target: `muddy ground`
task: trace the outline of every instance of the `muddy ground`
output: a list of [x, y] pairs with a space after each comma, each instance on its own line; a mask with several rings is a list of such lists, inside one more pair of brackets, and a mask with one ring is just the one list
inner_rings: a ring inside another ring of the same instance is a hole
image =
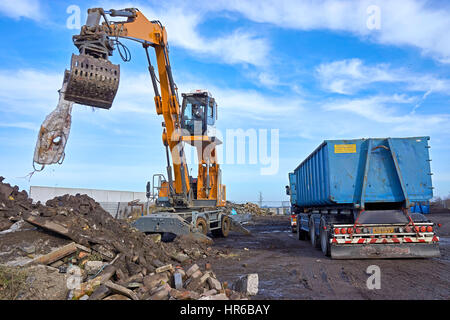
[[[210, 262], [218, 277], [232, 284], [241, 274], [259, 273], [259, 292], [255, 299], [418, 299], [450, 299], [450, 214], [446, 214], [431, 214], [427, 216], [432, 220], [443, 225], [437, 233], [441, 238], [441, 257], [429, 259], [354, 260], [333, 260], [323, 255], [321, 251], [313, 248], [308, 241], [299, 241], [296, 234], [291, 234], [289, 216], [257, 217], [247, 226], [252, 232], [252, 236], [247, 236], [232, 232], [227, 239], [215, 239], [214, 248], [227, 251], [228, 255], [211, 260], [207, 259], [203, 262]], [[365, 284], [369, 276], [365, 271], [369, 265], [378, 265], [381, 271], [381, 289], [369, 290]]]

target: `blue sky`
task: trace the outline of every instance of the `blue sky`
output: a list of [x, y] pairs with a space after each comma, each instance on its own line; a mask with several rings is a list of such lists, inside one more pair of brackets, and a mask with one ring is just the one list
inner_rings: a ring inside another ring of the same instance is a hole
[[[63, 165], [53, 165], [34, 175], [30, 182], [25, 176], [32, 171], [32, 159], [39, 127], [46, 115], [56, 107], [64, 70], [69, 67], [71, 54], [76, 52], [71, 37], [79, 31], [66, 28], [68, 6], [76, 5], [81, 8], [81, 22], [85, 20], [88, 7], [116, 8], [137, 7], [151, 20], [158, 19], [167, 27], [173, 73], [181, 92], [204, 87], [215, 96], [219, 106], [218, 129], [279, 129], [279, 169], [275, 175], [260, 175], [262, 164], [223, 164], [222, 169], [229, 199], [238, 201], [257, 200], [261, 190], [264, 200], [288, 200], [284, 193], [288, 172], [292, 170], [325, 139], [348, 138], [430, 136], [433, 179], [435, 195], [446, 196], [450, 193], [450, 31], [450, 6], [449, 2], [412, 0], [396, 1], [234, 1], [118, 1], [79, 1], [3, 0], [0, 4], [0, 25], [3, 31], [0, 53], [0, 173], [11, 183], [26, 189], [31, 185], [59, 186], [141, 191], [154, 173], [165, 172], [165, 155], [161, 140], [161, 117], [156, 115], [144, 52], [138, 44], [126, 42], [132, 53], [132, 62], [122, 63], [117, 53], [111, 61], [121, 64], [121, 82], [118, 94], [111, 110], [96, 110], [75, 104], [72, 115], [72, 126]], [[368, 28], [368, 21], [374, 21], [373, 8], [379, 8], [379, 28]]]

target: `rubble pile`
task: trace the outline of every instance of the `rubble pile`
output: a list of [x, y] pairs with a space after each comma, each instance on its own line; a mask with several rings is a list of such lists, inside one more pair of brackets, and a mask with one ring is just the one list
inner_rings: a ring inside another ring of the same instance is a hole
[[272, 214], [269, 209], [260, 207], [256, 204], [250, 202], [243, 204], [238, 204], [228, 201], [227, 200], [225, 211], [229, 214], [231, 213], [233, 209], [235, 210], [237, 214], [248, 214], [255, 215], [259, 216], [272, 215]]
[[162, 243], [160, 234], [146, 235], [133, 228], [125, 221], [115, 219], [91, 198], [86, 195], [67, 195], [48, 200], [45, 206], [40, 203], [34, 204], [25, 191], [19, 192], [18, 188], [2, 183], [4, 178], [0, 177], [0, 231], [11, 227], [14, 223], [22, 220], [43, 232], [67, 239], [69, 243], [48, 253], [34, 258], [31, 263], [49, 266], [67, 274], [79, 283], [68, 292], [68, 299], [103, 299], [107, 300], [138, 299], [160, 300], [165, 299], [244, 299], [246, 295], [228, 289], [226, 283], [222, 284], [216, 277], [209, 264], [202, 270], [194, 263], [196, 259], [217, 257], [222, 253], [210, 247], [210, 240], [200, 240], [193, 236], [180, 236], [170, 243]]

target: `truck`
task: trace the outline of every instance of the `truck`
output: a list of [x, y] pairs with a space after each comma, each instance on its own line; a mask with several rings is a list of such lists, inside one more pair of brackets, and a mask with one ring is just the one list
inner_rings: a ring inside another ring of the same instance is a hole
[[402, 138], [378, 138], [343, 140], [326, 140], [289, 174], [289, 184], [286, 188], [286, 192], [290, 197], [292, 214], [296, 217], [296, 232], [299, 240], [310, 240], [312, 246], [321, 249], [324, 254], [334, 259], [411, 258], [440, 257], [439, 238], [435, 232], [435, 224], [420, 213], [409, 211], [412, 204], [429, 202], [433, 195], [428, 142], [430, 138], [425, 136]]

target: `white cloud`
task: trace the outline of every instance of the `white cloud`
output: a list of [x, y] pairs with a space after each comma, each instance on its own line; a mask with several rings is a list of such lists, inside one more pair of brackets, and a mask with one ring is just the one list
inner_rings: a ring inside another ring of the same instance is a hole
[[9, 17], [16, 19], [23, 18], [21, 17], [33, 19], [38, 21], [42, 19], [42, 9], [40, 5], [39, 0], [2, 0], [0, 3], [0, 13]]
[[148, 3], [137, 4], [136, 2], [132, 3], [118, 3], [111, 1], [102, 1], [101, 6], [108, 8], [114, 8], [135, 7], [139, 8], [149, 20], [159, 20], [167, 29], [169, 45], [173, 45], [184, 48], [194, 54], [206, 57], [211, 57], [229, 64], [240, 64], [238, 63], [250, 64], [259, 66], [266, 62], [269, 52], [269, 47], [268, 40], [247, 29], [238, 28], [227, 33], [211, 37], [204, 37], [199, 30], [199, 25], [208, 19], [208, 12], [201, 9], [198, 10], [184, 3], [172, 2], [163, 5], [159, 4], [151, 7]]
[[425, 92], [424, 99], [431, 93], [438, 92], [446, 95], [450, 94], [450, 80], [438, 78], [430, 74], [417, 74], [401, 68], [392, 68], [387, 64], [379, 64], [371, 66], [365, 65], [361, 59], [348, 59], [321, 64], [316, 69], [316, 75], [321, 83], [323, 88], [331, 92], [348, 95], [353, 94], [362, 89], [366, 89], [370, 85], [376, 83], [395, 83], [403, 85], [406, 90], [412, 91]]
[[[422, 53], [430, 56], [444, 63], [450, 63], [450, 13], [449, 5], [441, 3], [437, 6], [432, 6], [429, 2], [420, 0], [403, 0], [399, 1], [379, 0], [364, 0], [360, 1], [340, 0], [324, 0], [320, 1], [296, 0], [262, 0], [255, 2], [249, 2], [238, 0], [224, 0], [204, 4], [211, 10], [226, 10], [239, 12], [247, 18], [256, 22], [272, 24], [282, 28], [288, 28], [302, 30], [315, 30], [326, 29], [334, 31], [343, 31], [352, 33], [363, 38], [368, 38], [379, 43], [400, 46], [412, 46], [420, 49]], [[379, 30], [370, 30], [367, 26], [367, 20], [372, 16], [366, 10], [373, 5], [379, 6], [381, 15], [381, 24]]]
[[366, 119], [373, 123], [374, 122], [392, 127], [388, 131], [395, 132], [410, 132], [428, 133], [435, 132], [445, 134], [450, 134], [450, 129], [447, 124], [450, 120], [450, 114], [417, 114], [409, 112], [408, 113], [402, 112], [398, 105], [411, 103], [415, 100], [402, 95], [385, 96], [380, 95], [370, 97], [338, 100], [323, 105], [323, 110], [328, 111], [340, 111], [354, 114]]
[[208, 89], [216, 100], [219, 107], [219, 117], [224, 119], [231, 124], [235, 124], [241, 121], [255, 121], [261, 124], [274, 124], [282, 122], [288, 115], [296, 112], [300, 112], [303, 108], [303, 100], [298, 98], [273, 96], [262, 93], [254, 90], [238, 89], [219, 87], [212, 83], [200, 82], [195, 82], [187, 80], [180, 82], [180, 92], [188, 92], [194, 89]]
[[13, 113], [26, 114], [31, 114], [37, 111], [48, 111], [53, 109], [58, 101], [58, 91], [61, 87], [63, 78], [63, 72], [59, 74], [52, 72], [45, 72], [29, 69], [16, 70], [6, 69], [2, 69], [0, 72], [0, 103], [0, 111]]
[[15, 128], [26, 129], [34, 131], [37, 131], [39, 127], [37, 124], [29, 122], [14, 122], [8, 123], [4, 122], [0, 122], [0, 127], [7, 128]]

